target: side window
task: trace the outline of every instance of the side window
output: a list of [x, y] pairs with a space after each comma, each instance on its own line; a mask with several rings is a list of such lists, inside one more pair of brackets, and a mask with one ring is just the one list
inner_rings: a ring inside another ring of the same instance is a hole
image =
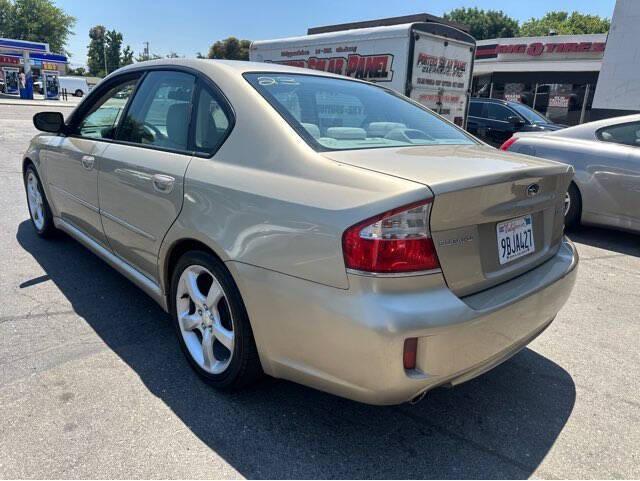
[[487, 103], [487, 118], [491, 120], [503, 121], [507, 122], [509, 117], [516, 115], [505, 107], [501, 105], [492, 103]]
[[195, 131], [195, 146], [198, 151], [212, 153], [217, 149], [224, 137], [230, 125], [229, 119], [215, 96], [209, 90], [202, 88], [200, 92], [197, 105]]
[[114, 130], [127, 103], [132, 94], [138, 79], [133, 79], [115, 86], [99, 99], [79, 123], [75, 133], [83, 137], [100, 139], [105, 138], [112, 139], [114, 135]]
[[597, 131], [596, 135], [601, 141], [610, 142], [637, 147], [640, 147], [640, 122], [633, 122], [629, 123], [621, 124], [603, 128]]
[[179, 150], [187, 150], [192, 97], [195, 85], [195, 76], [181, 72], [167, 71], [151, 71], [144, 79], [142, 84], [138, 89], [120, 129], [118, 135], [118, 140]]
[[482, 117], [483, 103], [479, 102], [470, 102], [469, 114], [468, 115], [476, 117]]

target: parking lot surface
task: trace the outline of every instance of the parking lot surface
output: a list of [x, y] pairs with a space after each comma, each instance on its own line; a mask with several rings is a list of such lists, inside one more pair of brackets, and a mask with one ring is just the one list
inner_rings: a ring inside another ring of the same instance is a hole
[[246, 391], [222, 395], [200, 382], [184, 360], [165, 313], [136, 287], [66, 235], [50, 241], [38, 239], [29, 221], [21, 174], [21, 157], [35, 131], [30, 118], [43, 106], [0, 105], [0, 478], [116, 478], [515, 478], [640, 478], [640, 236], [587, 227], [572, 235], [581, 256], [578, 279], [572, 298], [545, 333], [517, 356], [488, 373], [457, 388], [433, 390], [420, 404], [372, 408], [287, 382], [269, 379]]

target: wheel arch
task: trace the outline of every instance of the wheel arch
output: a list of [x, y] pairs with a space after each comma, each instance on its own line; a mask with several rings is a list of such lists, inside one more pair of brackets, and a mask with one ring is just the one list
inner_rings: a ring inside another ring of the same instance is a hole
[[[174, 240], [167, 244], [166, 250], [162, 255], [159, 265], [160, 270], [159, 274], [159, 278], [162, 283], [162, 287], [167, 298], [170, 294], [170, 289], [171, 277], [176, 264], [182, 255], [189, 251], [198, 250], [206, 252], [212, 255], [224, 265], [224, 257], [207, 243], [194, 237], [184, 237]], [[231, 271], [230, 274], [233, 278]]]

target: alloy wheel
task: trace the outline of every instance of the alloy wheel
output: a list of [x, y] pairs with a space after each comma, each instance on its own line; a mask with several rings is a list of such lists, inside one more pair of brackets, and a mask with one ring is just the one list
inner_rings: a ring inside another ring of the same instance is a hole
[[571, 197], [569, 192], [567, 192], [565, 193], [564, 204], [564, 208], [563, 215], [566, 217], [571, 207]]
[[228, 368], [234, 355], [235, 341], [234, 324], [226, 293], [214, 275], [205, 267], [198, 265], [191, 265], [186, 268], [181, 275], [178, 283], [176, 295], [176, 305], [179, 327], [189, 354], [199, 367], [211, 374], [221, 374]]
[[45, 222], [44, 204], [39, 185], [39, 181], [36, 175], [30, 170], [27, 177], [27, 194], [29, 209], [35, 226], [39, 231], [43, 229]]

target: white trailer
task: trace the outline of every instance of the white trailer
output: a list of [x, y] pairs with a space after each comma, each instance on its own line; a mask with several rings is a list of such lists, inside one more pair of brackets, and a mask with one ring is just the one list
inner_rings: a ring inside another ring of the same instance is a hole
[[[310, 29], [310, 35], [297, 37], [253, 42], [250, 49], [250, 61], [270, 62], [330, 72], [382, 84], [420, 103], [460, 126], [465, 126], [475, 52], [475, 39], [464, 31], [451, 25], [432, 20], [367, 27], [377, 21]], [[426, 16], [433, 20], [438, 17]]]

